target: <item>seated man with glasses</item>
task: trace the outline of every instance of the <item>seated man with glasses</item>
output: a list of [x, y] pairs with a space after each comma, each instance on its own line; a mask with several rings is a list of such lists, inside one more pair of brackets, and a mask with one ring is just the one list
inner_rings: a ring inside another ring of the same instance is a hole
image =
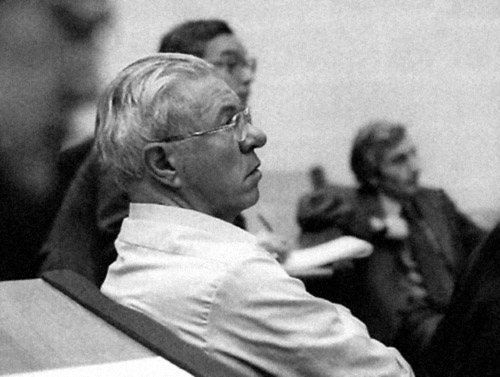
[[[41, 252], [42, 267], [41, 272], [57, 269], [70, 269], [84, 276], [98, 285], [102, 284], [108, 265], [116, 259], [116, 253], [113, 242], [117, 235], [123, 218], [127, 216], [129, 199], [126, 193], [112, 180], [100, 172], [95, 153], [91, 151], [93, 139], [61, 154], [61, 162], [76, 160], [80, 162], [85, 158], [69, 187], [46, 243]], [[245, 48], [226, 22], [219, 20], [196, 20], [183, 23], [175, 27], [162, 38], [159, 52], [176, 52], [189, 54], [205, 59], [214, 65], [216, 73], [236, 92], [243, 104], [247, 104], [251, 93], [251, 87], [254, 77], [256, 65], [255, 59], [249, 59]], [[244, 218], [240, 215], [234, 220], [238, 226], [245, 227]], [[64, 167], [71, 174], [75, 171], [76, 167]]]
[[170, 330], [184, 341], [191, 344], [234, 371], [233, 376], [413, 376], [411, 368], [396, 350], [370, 338], [365, 326], [344, 307], [310, 296], [300, 281], [289, 276], [275, 259], [259, 245], [255, 236], [233, 225], [235, 216], [256, 203], [259, 197], [260, 161], [255, 151], [266, 144], [266, 135], [251, 122], [248, 110], [237, 95], [206, 61], [192, 56], [168, 53], [146, 57], [125, 68], [111, 84], [99, 101], [96, 130], [96, 144], [101, 166], [109, 176], [117, 179], [128, 194], [131, 203], [128, 217], [124, 220], [116, 242], [118, 257], [109, 269], [101, 291], [116, 302], [146, 314]]

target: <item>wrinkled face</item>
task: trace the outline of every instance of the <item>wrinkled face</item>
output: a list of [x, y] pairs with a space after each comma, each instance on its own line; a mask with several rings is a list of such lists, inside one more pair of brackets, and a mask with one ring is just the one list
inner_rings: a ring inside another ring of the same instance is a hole
[[255, 67], [248, 59], [246, 50], [240, 41], [233, 34], [221, 34], [206, 44], [204, 59], [214, 65], [218, 74], [240, 98], [241, 101], [245, 106], [248, 102], [251, 91], [250, 87], [254, 79]]
[[[186, 144], [184, 148], [179, 148], [180, 166], [177, 170], [182, 183], [182, 188], [185, 199], [193, 205], [194, 209], [231, 222], [237, 214], [256, 203], [259, 196], [258, 183], [262, 176], [259, 170], [260, 162], [255, 152], [255, 148], [262, 147], [266, 141], [266, 136], [261, 130], [251, 125], [247, 125], [247, 137], [239, 143], [237, 139], [235, 129], [232, 128], [177, 142]], [[186, 83], [184, 91], [193, 98], [191, 122], [191, 131], [201, 131], [210, 130], [229, 123], [234, 115], [242, 109], [241, 101], [225, 82], [214, 76]]]
[[416, 193], [418, 186], [418, 181], [420, 173], [420, 165], [415, 146], [411, 139], [407, 136], [396, 146], [386, 151], [380, 163], [379, 169], [380, 175], [378, 179], [377, 186], [380, 190], [390, 196], [403, 197], [410, 196]]

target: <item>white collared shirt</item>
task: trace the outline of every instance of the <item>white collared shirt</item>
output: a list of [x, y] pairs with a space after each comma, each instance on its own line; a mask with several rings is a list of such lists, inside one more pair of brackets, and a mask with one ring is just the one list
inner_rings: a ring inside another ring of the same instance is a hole
[[192, 210], [149, 204], [131, 204], [129, 217], [125, 219], [116, 243], [118, 258], [110, 267], [105, 281], [101, 289], [104, 294], [124, 305], [143, 312], [170, 329], [186, 341], [202, 349], [213, 358], [231, 365], [244, 376], [257, 376], [263, 373], [276, 376], [413, 376], [410, 367], [398, 352], [369, 337], [365, 325], [353, 316], [347, 308], [312, 296], [306, 292], [302, 282], [288, 276], [279, 263], [257, 245], [254, 235], [223, 221]]

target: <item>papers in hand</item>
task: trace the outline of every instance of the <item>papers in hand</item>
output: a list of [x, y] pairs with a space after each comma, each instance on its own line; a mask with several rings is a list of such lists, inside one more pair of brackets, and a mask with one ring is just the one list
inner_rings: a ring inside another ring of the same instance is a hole
[[299, 275], [304, 271], [315, 269], [333, 263], [350, 259], [368, 257], [373, 251], [373, 246], [368, 242], [352, 236], [344, 236], [316, 246], [291, 251], [282, 265], [290, 275]]

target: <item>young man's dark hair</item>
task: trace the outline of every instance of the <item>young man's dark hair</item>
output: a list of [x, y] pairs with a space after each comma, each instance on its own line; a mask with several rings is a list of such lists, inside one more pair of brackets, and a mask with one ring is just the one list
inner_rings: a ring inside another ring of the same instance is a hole
[[192, 55], [203, 58], [205, 53], [206, 45], [209, 41], [222, 34], [233, 34], [232, 30], [226, 22], [221, 20], [214, 19], [212, 20], [197, 20], [185, 22], [177, 26], [163, 36], [160, 44], [159, 51], [164, 53], [179, 52]]

